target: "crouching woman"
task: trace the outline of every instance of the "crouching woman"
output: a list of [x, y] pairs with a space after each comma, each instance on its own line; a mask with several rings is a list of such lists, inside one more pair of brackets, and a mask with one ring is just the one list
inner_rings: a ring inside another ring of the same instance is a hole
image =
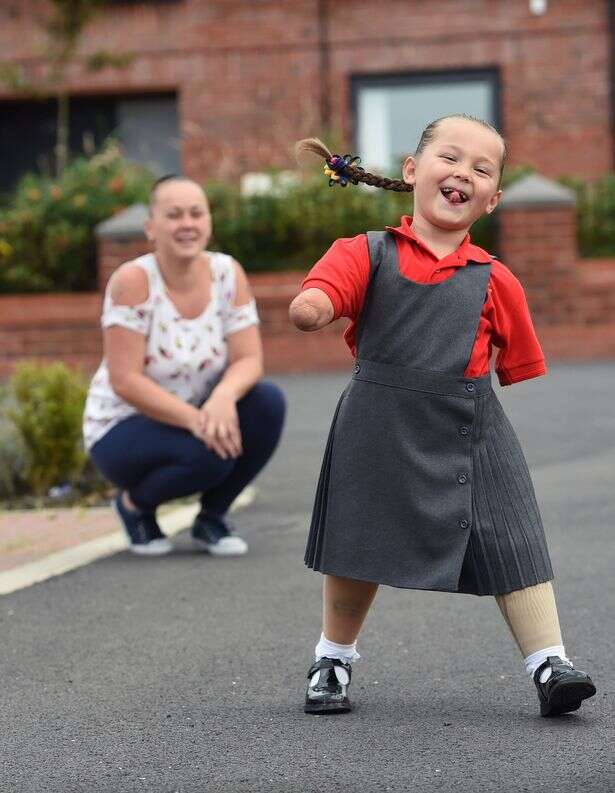
[[201, 509], [192, 526], [192, 537], [203, 550], [219, 556], [244, 554], [248, 548], [244, 540], [231, 532], [225, 517], [232, 502], [265, 466], [279, 442], [285, 411], [283, 394], [273, 383], [263, 382], [262, 350], [256, 307], [243, 269], [230, 256], [205, 249], [212, 233], [207, 198], [198, 184], [184, 177], [167, 177], [157, 182], [152, 191], [146, 232], [155, 252], [123, 264], [110, 279], [103, 306], [104, 357], [90, 385], [84, 416], [84, 440], [95, 466], [118, 488], [113, 503], [133, 553], [152, 555], [166, 554], [173, 548], [156, 521], [156, 508], [166, 501], [198, 493], [201, 498]]

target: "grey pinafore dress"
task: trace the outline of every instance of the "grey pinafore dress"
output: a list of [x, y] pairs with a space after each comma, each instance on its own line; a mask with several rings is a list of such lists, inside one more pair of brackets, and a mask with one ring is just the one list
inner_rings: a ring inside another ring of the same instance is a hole
[[514, 431], [492, 389], [490, 376], [464, 378], [486, 294], [491, 264], [469, 262], [448, 279], [438, 284], [418, 284], [400, 275], [395, 239], [389, 232], [368, 232], [371, 274], [364, 307], [357, 326], [357, 359], [352, 378], [339, 400], [328, 439], [317, 489], [305, 560], [309, 567], [324, 573], [399, 587], [490, 595], [502, 594], [552, 579], [553, 575], [542, 524], [526, 461]]

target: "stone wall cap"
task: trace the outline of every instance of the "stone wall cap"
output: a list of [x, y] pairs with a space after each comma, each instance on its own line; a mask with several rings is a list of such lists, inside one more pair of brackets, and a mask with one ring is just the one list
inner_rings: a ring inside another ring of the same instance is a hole
[[503, 195], [498, 207], [504, 209], [542, 206], [546, 207], [571, 206], [576, 205], [576, 195], [573, 190], [538, 174], [529, 174], [516, 182], [504, 191]]
[[98, 224], [95, 228], [95, 233], [97, 237], [105, 239], [139, 239], [145, 237], [143, 225], [148, 216], [148, 207], [141, 203], [137, 203], [121, 211], [110, 218]]

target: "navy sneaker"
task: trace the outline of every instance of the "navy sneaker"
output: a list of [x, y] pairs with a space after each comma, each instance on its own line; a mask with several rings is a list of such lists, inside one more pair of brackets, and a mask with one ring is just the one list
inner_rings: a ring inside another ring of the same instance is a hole
[[206, 510], [201, 510], [195, 519], [191, 528], [191, 534], [194, 544], [202, 550], [215, 556], [235, 556], [244, 555], [248, 549], [247, 543], [241, 538], [231, 533], [230, 529], [223, 518], [207, 513]]
[[348, 688], [350, 684], [352, 672], [351, 664], [336, 658], [322, 657], [308, 669], [308, 684], [303, 712], [314, 714], [332, 714], [349, 712], [353, 709], [348, 696]]
[[173, 550], [173, 546], [159, 528], [154, 514], [128, 510], [123, 503], [121, 490], [112, 499], [112, 505], [121, 523], [129, 543], [129, 548], [133, 553], [141, 555], [165, 555]]
[[[559, 656], [549, 656], [535, 672], [533, 678], [537, 689], [540, 706], [541, 716], [556, 716], [576, 710], [581, 706], [583, 700], [592, 697], [596, 692], [596, 688], [591, 679], [586, 673], [575, 669], [569, 661], [562, 660]], [[549, 675], [542, 683], [540, 678], [547, 669], [551, 670]]]

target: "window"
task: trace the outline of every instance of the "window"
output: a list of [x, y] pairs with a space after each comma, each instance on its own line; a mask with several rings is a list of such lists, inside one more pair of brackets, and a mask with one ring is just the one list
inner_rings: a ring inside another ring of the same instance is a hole
[[122, 144], [122, 149], [127, 157], [150, 168], [158, 176], [180, 171], [180, 160], [178, 122], [175, 96], [159, 97], [135, 97], [118, 100], [115, 110], [116, 129], [115, 134]]
[[464, 112], [498, 125], [498, 79], [496, 71], [460, 71], [455, 72], [423, 74], [357, 76], [352, 78], [352, 95], [355, 124], [355, 139], [356, 149], [366, 167], [396, 172], [405, 156], [415, 151], [422, 131], [429, 122], [444, 115]]
[[[88, 142], [98, 148], [108, 136], [113, 136], [119, 140], [127, 157], [150, 168], [157, 175], [180, 171], [179, 135], [175, 94], [140, 95], [75, 97], [70, 100], [70, 153], [76, 155], [88, 149]], [[9, 101], [0, 103], [0, 160], [3, 164], [0, 174], [0, 192], [9, 191], [23, 174], [29, 171], [53, 173], [57, 105], [54, 100], [42, 101]]]

